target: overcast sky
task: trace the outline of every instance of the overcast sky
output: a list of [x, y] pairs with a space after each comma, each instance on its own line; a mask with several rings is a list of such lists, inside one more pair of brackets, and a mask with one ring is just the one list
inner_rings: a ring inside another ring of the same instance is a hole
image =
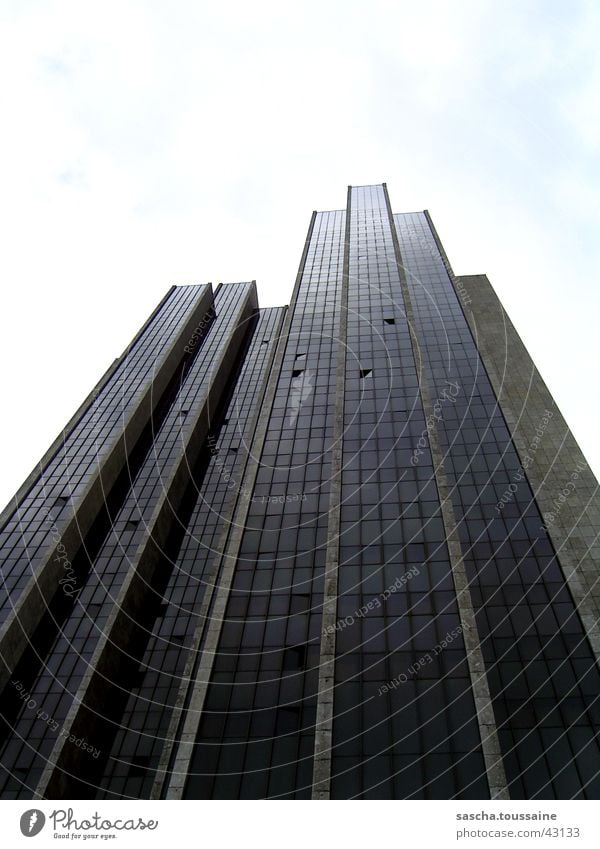
[[5, 504], [115, 356], [119, 354], [171, 284], [257, 279], [262, 306], [288, 302], [312, 209], [343, 208], [347, 185], [387, 181], [394, 212], [429, 209], [457, 274], [487, 272], [596, 472], [600, 470], [598, 378], [600, 70], [600, 5], [596, 2], [302, 2], [48, 2], [0, 0], [0, 260], [3, 295], [1, 346], [2, 413], [0, 503]]

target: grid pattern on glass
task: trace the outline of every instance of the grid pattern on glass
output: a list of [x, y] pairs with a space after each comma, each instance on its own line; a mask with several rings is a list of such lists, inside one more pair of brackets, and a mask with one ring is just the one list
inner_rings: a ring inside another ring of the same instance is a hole
[[106, 798], [123, 797], [147, 798], [150, 794], [169, 725], [175, 698], [182, 683], [191, 641], [197, 628], [203, 626], [201, 607], [206, 591], [215, 582], [215, 549], [225, 526], [231, 522], [231, 508], [243, 482], [241, 477], [252, 438], [252, 427], [281, 322], [285, 308], [273, 308], [261, 310], [232, 392], [224, 407], [224, 414], [217, 419], [209, 440], [207, 455], [194, 475], [198, 487], [196, 503], [186, 529], [175, 565], [161, 599], [160, 610], [152, 628], [134, 687], [123, 713], [97, 796]]
[[310, 798], [311, 788], [327, 519], [333, 413], [331, 398], [334, 390], [344, 241], [345, 212], [317, 213], [295, 304], [267, 433], [230, 596], [184, 796], [188, 798]]
[[346, 367], [338, 613], [336, 647], [332, 774], [332, 798], [488, 798], [488, 788], [435, 479], [428, 449], [416, 455], [415, 450], [426, 427], [383, 186], [352, 187], [350, 232], [348, 322]]
[[[598, 723], [600, 719], [599, 680], [593, 657], [529, 484], [519, 473], [520, 462], [462, 309], [424, 213], [394, 215], [426, 373], [439, 395], [449, 382], [457, 387], [455, 403], [442, 406], [439, 430], [446, 472], [453, 488], [452, 494], [477, 620], [510, 791], [511, 798], [600, 798]], [[501, 512], [495, 508], [510, 486], [512, 496]]]
[[[181, 385], [176, 398], [162, 424], [155, 434], [151, 449], [133, 482], [128, 496], [118, 513], [89, 573], [84, 576], [69, 616], [47, 647], [43, 669], [29, 689], [30, 698], [36, 703], [36, 710], [31, 710], [24, 701], [10, 736], [0, 753], [3, 776], [3, 796], [29, 797], [42, 773], [90, 660], [154, 509], [164, 495], [163, 484], [181, 455], [185, 431], [191, 426], [208, 393], [211, 369], [225, 348], [229, 335], [243, 314], [246, 294], [250, 284], [232, 284], [220, 288], [215, 299], [216, 318], [211, 326], [208, 343], [202, 346]], [[51, 722], [40, 721], [40, 712], [52, 718]]]
[[0, 592], [0, 624], [7, 618], [47, 549], [52, 538], [51, 529], [53, 525], [60, 531], [65, 509], [70, 502], [75, 503], [97, 472], [99, 466], [121, 432], [129, 414], [152, 381], [153, 375], [173, 340], [185, 325], [207, 287], [201, 285], [176, 288], [133, 346], [126, 352], [110, 379], [65, 439], [62, 445], [24, 497], [0, 533], [0, 565], [2, 580]]

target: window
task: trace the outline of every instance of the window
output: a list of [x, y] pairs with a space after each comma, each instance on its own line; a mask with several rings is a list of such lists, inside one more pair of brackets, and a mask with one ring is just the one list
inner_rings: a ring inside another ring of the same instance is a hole
[[300, 645], [291, 647], [285, 649], [283, 660], [283, 672], [289, 672], [299, 670], [305, 668], [306, 658], [306, 645]]

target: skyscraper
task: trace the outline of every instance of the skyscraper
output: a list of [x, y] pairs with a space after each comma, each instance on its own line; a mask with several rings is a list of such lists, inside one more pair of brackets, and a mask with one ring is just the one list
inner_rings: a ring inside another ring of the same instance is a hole
[[173, 287], [86, 400], [1, 516], [2, 612], [0, 686], [2, 798], [413, 798], [446, 799], [598, 798], [598, 575], [600, 514], [596, 479], [485, 276], [455, 277], [427, 212], [393, 215], [385, 185], [349, 187], [346, 209], [313, 214], [289, 308], [258, 309], [255, 283]]

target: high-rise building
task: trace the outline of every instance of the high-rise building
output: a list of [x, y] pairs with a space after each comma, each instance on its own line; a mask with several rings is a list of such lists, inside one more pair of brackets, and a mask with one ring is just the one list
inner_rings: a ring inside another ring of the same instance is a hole
[[427, 212], [393, 215], [385, 185], [350, 187], [345, 209], [313, 214], [289, 308], [258, 309], [255, 283], [173, 287], [86, 400], [1, 516], [0, 777], [2, 798], [296, 798], [558, 799], [600, 797], [598, 726], [599, 503], [596, 479], [485, 276], [455, 277]]

